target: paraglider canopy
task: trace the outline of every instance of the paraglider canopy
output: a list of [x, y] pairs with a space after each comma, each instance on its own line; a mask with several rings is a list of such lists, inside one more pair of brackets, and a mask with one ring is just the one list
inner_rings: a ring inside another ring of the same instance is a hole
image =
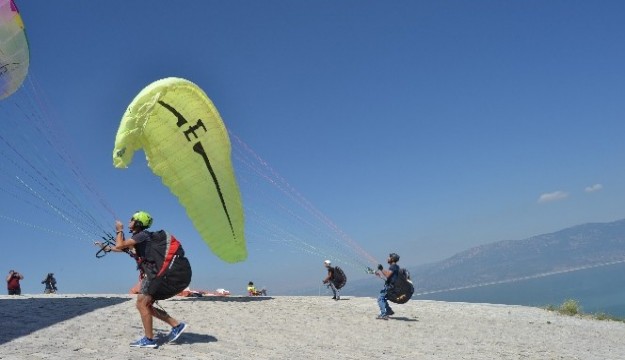
[[6, 98], [13, 94], [22, 84], [27, 75], [29, 66], [29, 50], [23, 22], [16, 5], [12, 0], [0, 0], [0, 99]]
[[227, 131], [217, 110], [210, 99], [198, 86], [187, 80], [178, 78], [166, 78], [150, 84], [139, 93], [128, 107], [122, 119], [117, 133], [113, 155], [114, 167], [124, 168], [129, 165], [136, 150], [143, 148], [150, 168], [180, 201], [199, 233], [215, 254], [227, 262], [243, 261], [247, 256], [244, 234], [244, 217], [240, 194], [231, 161], [231, 146]]

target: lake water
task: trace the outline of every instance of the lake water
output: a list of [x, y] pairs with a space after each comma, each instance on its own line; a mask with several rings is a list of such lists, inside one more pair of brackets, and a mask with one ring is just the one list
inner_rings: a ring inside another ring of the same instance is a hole
[[625, 318], [625, 263], [561, 274], [541, 278], [496, 285], [424, 295], [413, 297], [417, 299], [424, 299], [459, 302], [510, 304], [543, 307], [547, 305], [560, 306], [566, 299], [573, 299], [578, 301], [584, 313], [604, 313], [621, 318]]

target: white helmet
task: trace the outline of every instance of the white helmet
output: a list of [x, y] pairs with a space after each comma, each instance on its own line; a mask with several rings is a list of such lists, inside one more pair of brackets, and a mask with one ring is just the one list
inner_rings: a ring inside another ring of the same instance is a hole
[[324, 263], [326, 265], [330, 265], [331, 263], [331, 261], [329, 260], [325, 260]]

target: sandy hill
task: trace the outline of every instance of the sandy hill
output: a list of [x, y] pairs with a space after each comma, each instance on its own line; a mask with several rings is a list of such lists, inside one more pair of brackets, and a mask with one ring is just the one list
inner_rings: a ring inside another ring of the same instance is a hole
[[[0, 359], [297, 359], [600, 359], [625, 359], [625, 323], [564, 316], [538, 308], [503, 305], [416, 301], [394, 306], [395, 316], [386, 321], [376, 319], [377, 305], [374, 298], [354, 297], [334, 301], [327, 297], [226, 297], [176, 298], [159, 302], [173, 316], [189, 323], [189, 328], [175, 344], [165, 344], [156, 349], [131, 349], [128, 344], [143, 334], [132, 295], [27, 295], [18, 297], [0, 296]], [[162, 323], [156, 322], [156, 330], [163, 334], [170, 330]]]

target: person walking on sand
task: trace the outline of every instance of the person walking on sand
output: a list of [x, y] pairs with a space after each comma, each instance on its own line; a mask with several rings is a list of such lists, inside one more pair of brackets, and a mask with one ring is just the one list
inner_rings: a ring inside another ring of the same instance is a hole
[[13, 270], [10, 270], [8, 275], [6, 279], [7, 283], [8, 296], [9, 295], [21, 295], [21, 289], [20, 280], [24, 279], [23, 275]]
[[327, 276], [322, 281], [323, 284], [327, 284], [328, 287], [332, 290], [333, 294], [333, 295], [332, 299], [336, 300], [340, 300], [340, 290], [335, 287], [334, 283], [335, 269], [331, 265], [331, 261], [329, 260], [325, 260], [324, 263], [325, 268], [326, 266], [327, 272]]
[[[120, 252], [135, 249], [132, 255], [137, 261], [138, 267], [141, 272], [140, 276], [141, 282], [136, 304], [143, 325], [145, 336], [129, 345], [133, 347], [148, 348], [157, 348], [159, 344], [154, 337], [153, 324], [154, 316], [170, 325], [172, 329], [167, 338], [167, 342], [173, 342], [186, 330], [187, 324], [179, 321], [172, 317], [165, 310], [154, 307], [155, 301], [169, 298], [174, 296], [189, 285], [191, 278], [191, 268], [180, 243], [171, 235], [164, 231], [152, 232], [146, 231], [153, 223], [152, 217], [146, 211], [137, 211], [131, 218], [128, 227], [132, 236], [128, 239], [124, 238], [123, 224], [118, 219], [115, 224], [116, 233], [115, 238], [115, 245], [108, 245], [100, 243], [95, 243], [107, 251]], [[157, 273], [162, 264], [155, 264], [153, 252], [161, 243], [169, 249], [177, 248], [176, 252], [168, 255], [165, 259], [161, 258], [161, 262], [169, 261], [171, 265], [162, 267], [174, 271], [163, 277], [159, 277]]]
[[382, 320], [388, 320], [389, 316], [393, 315], [394, 312], [389, 305], [387, 298], [387, 294], [389, 287], [393, 284], [397, 277], [400, 269], [397, 263], [399, 260], [399, 255], [395, 253], [391, 253], [386, 261], [389, 265], [388, 270], [384, 270], [384, 267], [380, 264], [378, 265], [378, 269], [375, 273], [376, 275], [385, 280], [384, 288], [381, 290], [377, 300], [380, 310], [380, 314], [375, 318]]
[[57, 289], [56, 284], [56, 280], [53, 273], [48, 273], [46, 277], [41, 283], [46, 285], [45, 286], [44, 292], [45, 294], [56, 293]]

